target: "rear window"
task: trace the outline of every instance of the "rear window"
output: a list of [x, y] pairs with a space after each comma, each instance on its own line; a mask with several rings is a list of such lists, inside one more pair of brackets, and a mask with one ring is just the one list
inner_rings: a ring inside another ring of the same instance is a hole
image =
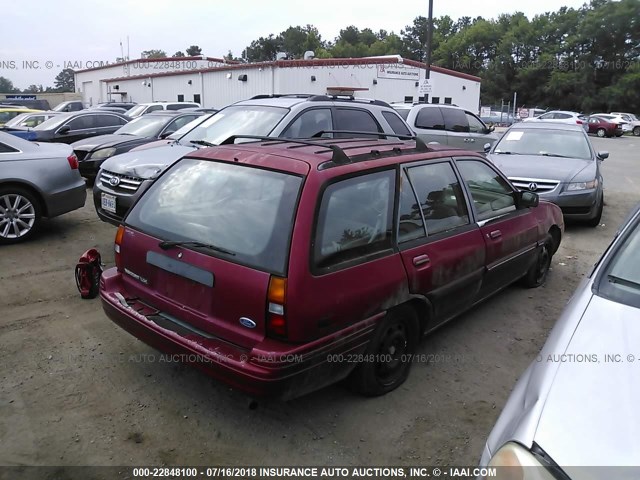
[[130, 212], [126, 219], [127, 224], [162, 240], [193, 241], [205, 243], [228, 251], [232, 254], [206, 249], [200, 251], [231, 261], [281, 275], [285, 274], [293, 220], [302, 178], [293, 175], [241, 165], [191, 159], [182, 160], [156, 181]]

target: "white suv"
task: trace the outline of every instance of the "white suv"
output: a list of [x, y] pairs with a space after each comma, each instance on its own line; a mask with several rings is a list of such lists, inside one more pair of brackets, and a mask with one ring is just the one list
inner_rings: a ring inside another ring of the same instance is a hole
[[557, 110], [547, 112], [539, 116], [531, 118], [525, 118], [523, 122], [535, 122], [540, 121], [557, 123], [574, 124], [582, 125], [586, 132], [588, 129], [588, 117], [580, 113], [569, 111], [561, 111]]
[[150, 103], [141, 103], [133, 107], [124, 114], [133, 118], [155, 111], [164, 110], [179, 110], [187, 108], [200, 108], [201, 104], [194, 102], [152, 102]]

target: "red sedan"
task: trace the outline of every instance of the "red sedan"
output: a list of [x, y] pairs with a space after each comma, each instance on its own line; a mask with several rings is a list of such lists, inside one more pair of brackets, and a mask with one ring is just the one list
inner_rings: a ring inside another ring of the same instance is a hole
[[590, 116], [588, 122], [588, 134], [595, 134], [599, 137], [607, 137], [622, 136], [622, 131], [621, 127], [618, 123], [611, 122], [603, 118], [595, 116]]

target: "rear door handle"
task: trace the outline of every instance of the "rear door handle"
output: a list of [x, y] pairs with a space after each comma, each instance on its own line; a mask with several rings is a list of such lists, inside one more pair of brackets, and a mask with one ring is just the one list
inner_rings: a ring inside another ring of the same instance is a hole
[[496, 230], [492, 231], [486, 236], [491, 239], [496, 239], [502, 236], [502, 234], [500, 230]]
[[430, 262], [430, 258], [425, 254], [421, 255], [420, 255], [413, 258], [413, 264], [414, 266], [418, 266], [426, 264]]

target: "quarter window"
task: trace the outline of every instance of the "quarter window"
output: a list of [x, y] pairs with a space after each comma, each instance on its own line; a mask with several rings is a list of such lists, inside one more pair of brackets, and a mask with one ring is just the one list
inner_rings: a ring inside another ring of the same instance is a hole
[[458, 166], [465, 182], [470, 191], [477, 214], [478, 220], [486, 220], [509, 212], [515, 210], [515, 201], [512, 188], [509, 185], [499, 174], [487, 165], [479, 161], [466, 160], [458, 162]]
[[[373, 117], [368, 111], [355, 109], [342, 109], [338, 108], [336, 111], [336, 125], [338, 130], [372, 132], [381, 132], [379, 125]], [[345, 133], [343, 134], [336, 134], [336, 137], [352, 137], [352, 134]]]
[[387, 111], [381, 113], [385, 119], [389, 124], [395, 134], [401, 135], [405, 135], [411, 136], [411, 133], [404, 121], [400, 117], [398, 114], [391, 112], [385, 112]]
[[[311, 138], [319, 132], [324, 131], [333, 130], [331, 112], [329, 108], [314, 108], [304, 112], [295, 120], [291, 124], [285, 131], [282, 136], [286, 138]], [[331, 134], [323, 134], [323, 136], [331, 136]]]
[[154, 111], [163, 110], [163, 106], [161, 105], [152, 105], [151, 107], [150, 105], [144, 113], [149, 113]]
[[360, 259], [390, 249], [392, 245], [392, 231], [395, 178], [394, 171], [385, 171], [349, 179], [332, 184], [325, 191], [322, 198], [318, 219], [314, 250], [315, 265], [320, 268], [330, 268], [343, 262]]
[[20, 151], [3, 143], [0, 143], [0, 153], [11, 153], [18, 152]]

